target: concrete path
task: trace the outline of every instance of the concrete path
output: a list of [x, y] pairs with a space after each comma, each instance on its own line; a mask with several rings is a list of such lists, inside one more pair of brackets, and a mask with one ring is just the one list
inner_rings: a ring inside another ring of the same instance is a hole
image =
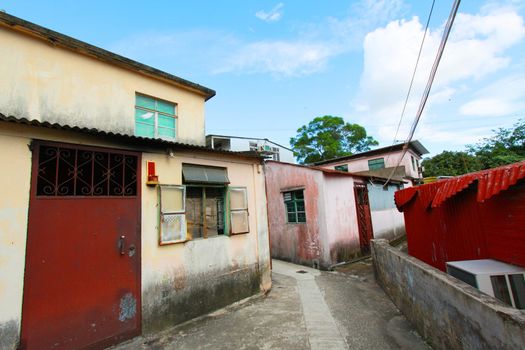
[[136, 338], [115, 348], [116, 350], [133, 349], [155, 350], [166, 349], [299, 349], [430, 349], [421, 339], [374, 281], [371, 264], [367, 262], [359, 263], [344, 267], [335, 272], [324, 272], [297, 265], [273, 260], [272, 291], [266, 296], [256, 297], [154, 335]]
[[276, 260], [273, 260], [273, 274], [280, 274], [294, 278], [297, 282], [298, 291], [300, 296], [302, 308], [308, 334], [310, 346], [312, 350], [323, 349], [332, 349], [336, 350], [348, 348], [346, 343], [340, 332], [335, 322], [316, 282], [315, 277], [321, 275], [320, 271]]

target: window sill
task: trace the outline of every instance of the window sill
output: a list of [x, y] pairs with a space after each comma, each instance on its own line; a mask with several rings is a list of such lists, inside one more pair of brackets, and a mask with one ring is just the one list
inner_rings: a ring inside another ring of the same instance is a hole
[[246, 232], [230, 233], [229, 236], [233, 236], [242, 235], [249, 234], [250, 232], [251, 231], [246, 231]]
[[165, 242], [159, 242], [159, 246], [167, 246], [172, 245], [185, 243], [189, 241], [191, 241], [191, 239], [186, 239], [184, 240], [171, 241]]

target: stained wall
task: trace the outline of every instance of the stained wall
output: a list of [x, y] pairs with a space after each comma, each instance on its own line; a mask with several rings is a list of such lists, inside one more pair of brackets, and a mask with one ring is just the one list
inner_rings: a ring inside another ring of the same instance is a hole
[[175, 87], [168, 83], [62, 48], [44, 40], [8, 29], [0, 26], [0, 85], [0, 113], [21, 118], [33, 119], [66, 125], [93, 128], [125, 134], [134, 135], [135, 93], [141, 93], [176, 103], [178, 107], [177, 134], [177, 141], [201, 145], [205, 145], [204, 97], [194, 92]]

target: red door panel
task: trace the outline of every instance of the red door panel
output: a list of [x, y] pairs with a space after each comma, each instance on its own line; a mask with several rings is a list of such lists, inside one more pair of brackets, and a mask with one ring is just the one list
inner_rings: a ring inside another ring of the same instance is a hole
[[368, 192], [367, 188], [365, 184], [354, 184], [354, 191], [356, 203], [356, 207], [360, 242], [361, 251], [364, 255], [370, 252], [370, 241], [373, 237], [373, 233], [370, 208], [368, 196]]
[[[140, 194], [136, 185], [136, 175], [139, 171], [140, 162], [137, 155], [116, 153], [112, 150], [80, 149], [67, 145], [37, 145], [34, 156], [34, 166], [29, 218], [22, 323], [21, 348], [26, 349], [65, 349], [100, 348], [140, 334], [141, 317], [140, 284]], [[97, 194], [96, 184], [102, 184], [105, 189]], [[51, 151], [52, 156], [39, 157], [39, 153]], [[126, 195], [119, 188], [135, 188]], [[105, 154], [100, 158], [102, 165], [97, 164], [96, 157]], [[83, 163], [91, 161], [91, 167]], [[80, 169], [84, 170], [84, 174], [79, 174]]]

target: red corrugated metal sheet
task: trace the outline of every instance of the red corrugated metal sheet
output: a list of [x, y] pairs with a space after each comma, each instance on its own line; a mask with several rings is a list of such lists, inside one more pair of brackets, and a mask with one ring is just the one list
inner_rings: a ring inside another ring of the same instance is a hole
[[447, 261], [493, 258], [505, 262], [525, 267], [525, 161], [511, 165], [458, 177], [403, 190], [396, 192], [396, 204], [400, 210], [404, 212], [409, 254], [431, 265], [444, 271]]
[[416, 195], [437, 187], [438, 189], [431, 201], [433, 209], [437, 207], [450, 198], [469, 187], [473, 182], [477, 181], [477, 202], [483, 202], [486, 200], [517, 183], [518, 180], [525, 178], [525, 161], [516, 163], [492, 169], [471, 173], [445, 180], [395, 192], [395, 202], [398, 209], [402, 212], [404, 206]]
[[418, 192], [416, 187], [410, 187], [404, 190], [395, 192], [394, 197], [395, 203], [399, 210], [402, 211], [402, 209], [401, 208], [413, 198], [416, 196], [417, 192]]
[[462, 191], [475, 181], [478, 181], [477, 202], [483, 202], [488, 199], [506, 189], [510, 186], [515, 184], [520, 179], [525, 178], [525, 161], [516, 163], [496, 168], [468, 174], [443, 181], [443, 184], [438, 191], [432, 203], [433, 208], [440, 206], [444, 201]]

